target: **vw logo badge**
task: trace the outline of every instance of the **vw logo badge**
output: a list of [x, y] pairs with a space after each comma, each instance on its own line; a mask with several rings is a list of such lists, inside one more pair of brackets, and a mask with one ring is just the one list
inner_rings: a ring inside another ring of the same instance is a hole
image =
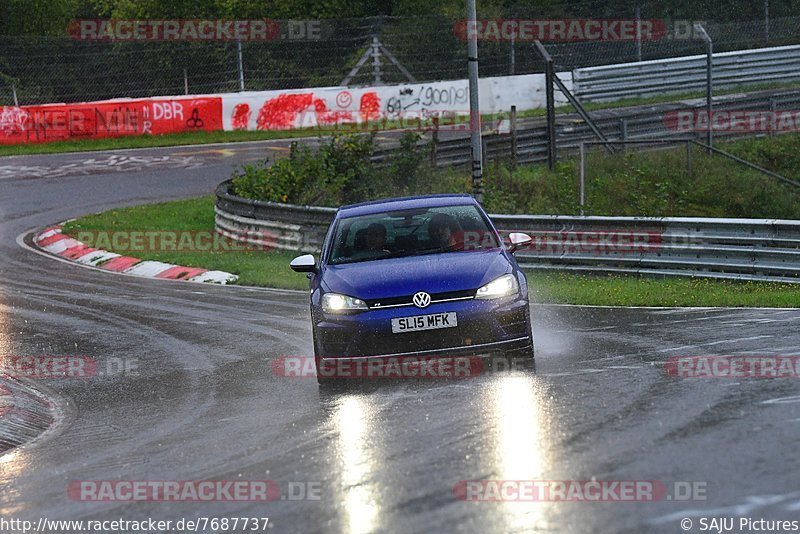
[[414, 294], [413, 299], [413, 303], [416, 307], [420, 308], [424, 308], [430, 305], [431, 301], [431, 298], [429, 294], [421, 291]]

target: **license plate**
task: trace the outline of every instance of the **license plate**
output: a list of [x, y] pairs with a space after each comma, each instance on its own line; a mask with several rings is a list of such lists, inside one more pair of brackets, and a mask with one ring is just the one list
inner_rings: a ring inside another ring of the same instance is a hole
[[457, 327], [457, 317], [455, 312], [449, 312], [445, 313], [441, 313], [417, 316], [398, 318], [392, 319], [392, 332], [397, 333], [447, 328], [453, 327]]

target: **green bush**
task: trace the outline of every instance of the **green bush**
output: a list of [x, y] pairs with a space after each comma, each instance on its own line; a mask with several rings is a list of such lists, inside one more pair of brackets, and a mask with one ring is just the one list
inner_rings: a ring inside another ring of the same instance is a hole
[[[589, 152], [587, 162], [585, 215], [738, 217], [800, 219], [800, 191], [775, 179], [719, 156], [708, 157], [702, 149], [694, 148], [691, 174], [687, 171], [685, 148], [608, 155], [601, 149]], [[336, 136], [322, 141], [318, 148], [294, 147], [288, 158], [240, 167], [234, 178], [234, 193], [247, 198], [295, 204], [311, 204], [333, 206], [388, 197], [440, 193], [462, 193], [471, 191], [471, 175], [467, 169], [433, 169], [429, 163], [429, 147], [419, 144], [421, 137], [418, 132], [405, 132], [398, 148], [383, 165], [374, 165], [369, 159], [376, 149], [372, 135]], [[553, 172], [544, 165], [513, 166], [507, 163], [491, 161], [484, 164], [484, 207], [491, 213], [558, 214], [579, 214], [578, 161], [571, 159], [558, 162]], [[720, 144], [721, 148], [793, 179], [800, 179], [800, 135], [790, 135]]]
[[383, 197], [417, 194], [421, 188], [426, 192], [433, 192], [432, 184], [426, 182], [425, 178], [432, 175], [431, 170], [419, 152], [418, 144], [421, 137], [420, 133], [408, 131], [400, 138], [400, 150], [393, 152], [385, 165], [374, 165], [370, 159], [375, 150], [374, 135], [336, 135], [324, 141], [315, 150], [305, 146], [293, 145], [289, 157], [275, 160], [271, 166], [266, 160], [253, 165], [242, 165], [235, 173], [233, 179], [233, 190], [235, 194], [247, 198], [285, 203], [335, 206]]
[[371, 183], [374, 170], [369, 158], [374, 149], [373, 135], [355, 136], [333, 136], [316, 149], [293, 144], [288, 158], [276, 160], [271, 166], [267, 160], [251, 165], [243, 165], [233, 176], [234, 193], [247, 198], [294, 204], [321, 204], [332, 205], [350, 202], [359, 197], [358, 189], [365, 183]]

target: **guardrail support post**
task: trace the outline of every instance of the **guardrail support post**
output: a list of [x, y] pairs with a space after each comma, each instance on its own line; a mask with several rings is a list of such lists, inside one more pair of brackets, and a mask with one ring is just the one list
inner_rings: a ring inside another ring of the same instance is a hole
[[512, 164], [515, 168], [517, 164], [518, 149], [517, 144], [517, 110], [516, 105], [512, 105], [510, 115], [510, 125], [511, 147], [511, 158]]
[[580, 213], [582, 217], [584, 215], [585, 195], [585, 162], [586, 158], [585, 149], [585, 145], [582, 141], [580, 144], [580, 172], [579, 174], [580, 208], [581, 206]]
[[[621, 139], [624, 143], [628, 138], [628, 127], [627, 120], [623, 118], [624, 119], [620, 119], [620, 123]], [[623, 142], [622, 147], [622, 152], [625, 152], [626, 146]]]
[[687, 171], [690, 176], [692, 175], [692, 148], [691, 150], [692, 145], [691, 141], [686, 140], [686, 149], [687, 167]]
[[[769, 106], [770, 114], [771, 118], [775, 117], [777, 106], [776, 101], [774, 97], [769, 97]], [[771, 119], [770, 126], [767, 134], [771, 137], [775, 134], [773, 128], [774, 123]]]
[[431, 144], [431, 164], [433, 168], [437, 167], [437, 158], [439, 127], [439, 118], [434, 116], [432, 120], [433, 124]]

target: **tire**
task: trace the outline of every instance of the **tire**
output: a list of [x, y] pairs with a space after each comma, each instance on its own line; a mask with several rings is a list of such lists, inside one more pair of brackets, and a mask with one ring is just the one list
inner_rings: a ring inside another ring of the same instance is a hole
[[332, 382], [332, 377], [326, 377], [321, 375], [320, 370], [321, 359], [319, 353], [317, 346], [316, 339], [314, 339], [314, 352], [316, 372], [317, 381], [319, 385], [330, 385]]

